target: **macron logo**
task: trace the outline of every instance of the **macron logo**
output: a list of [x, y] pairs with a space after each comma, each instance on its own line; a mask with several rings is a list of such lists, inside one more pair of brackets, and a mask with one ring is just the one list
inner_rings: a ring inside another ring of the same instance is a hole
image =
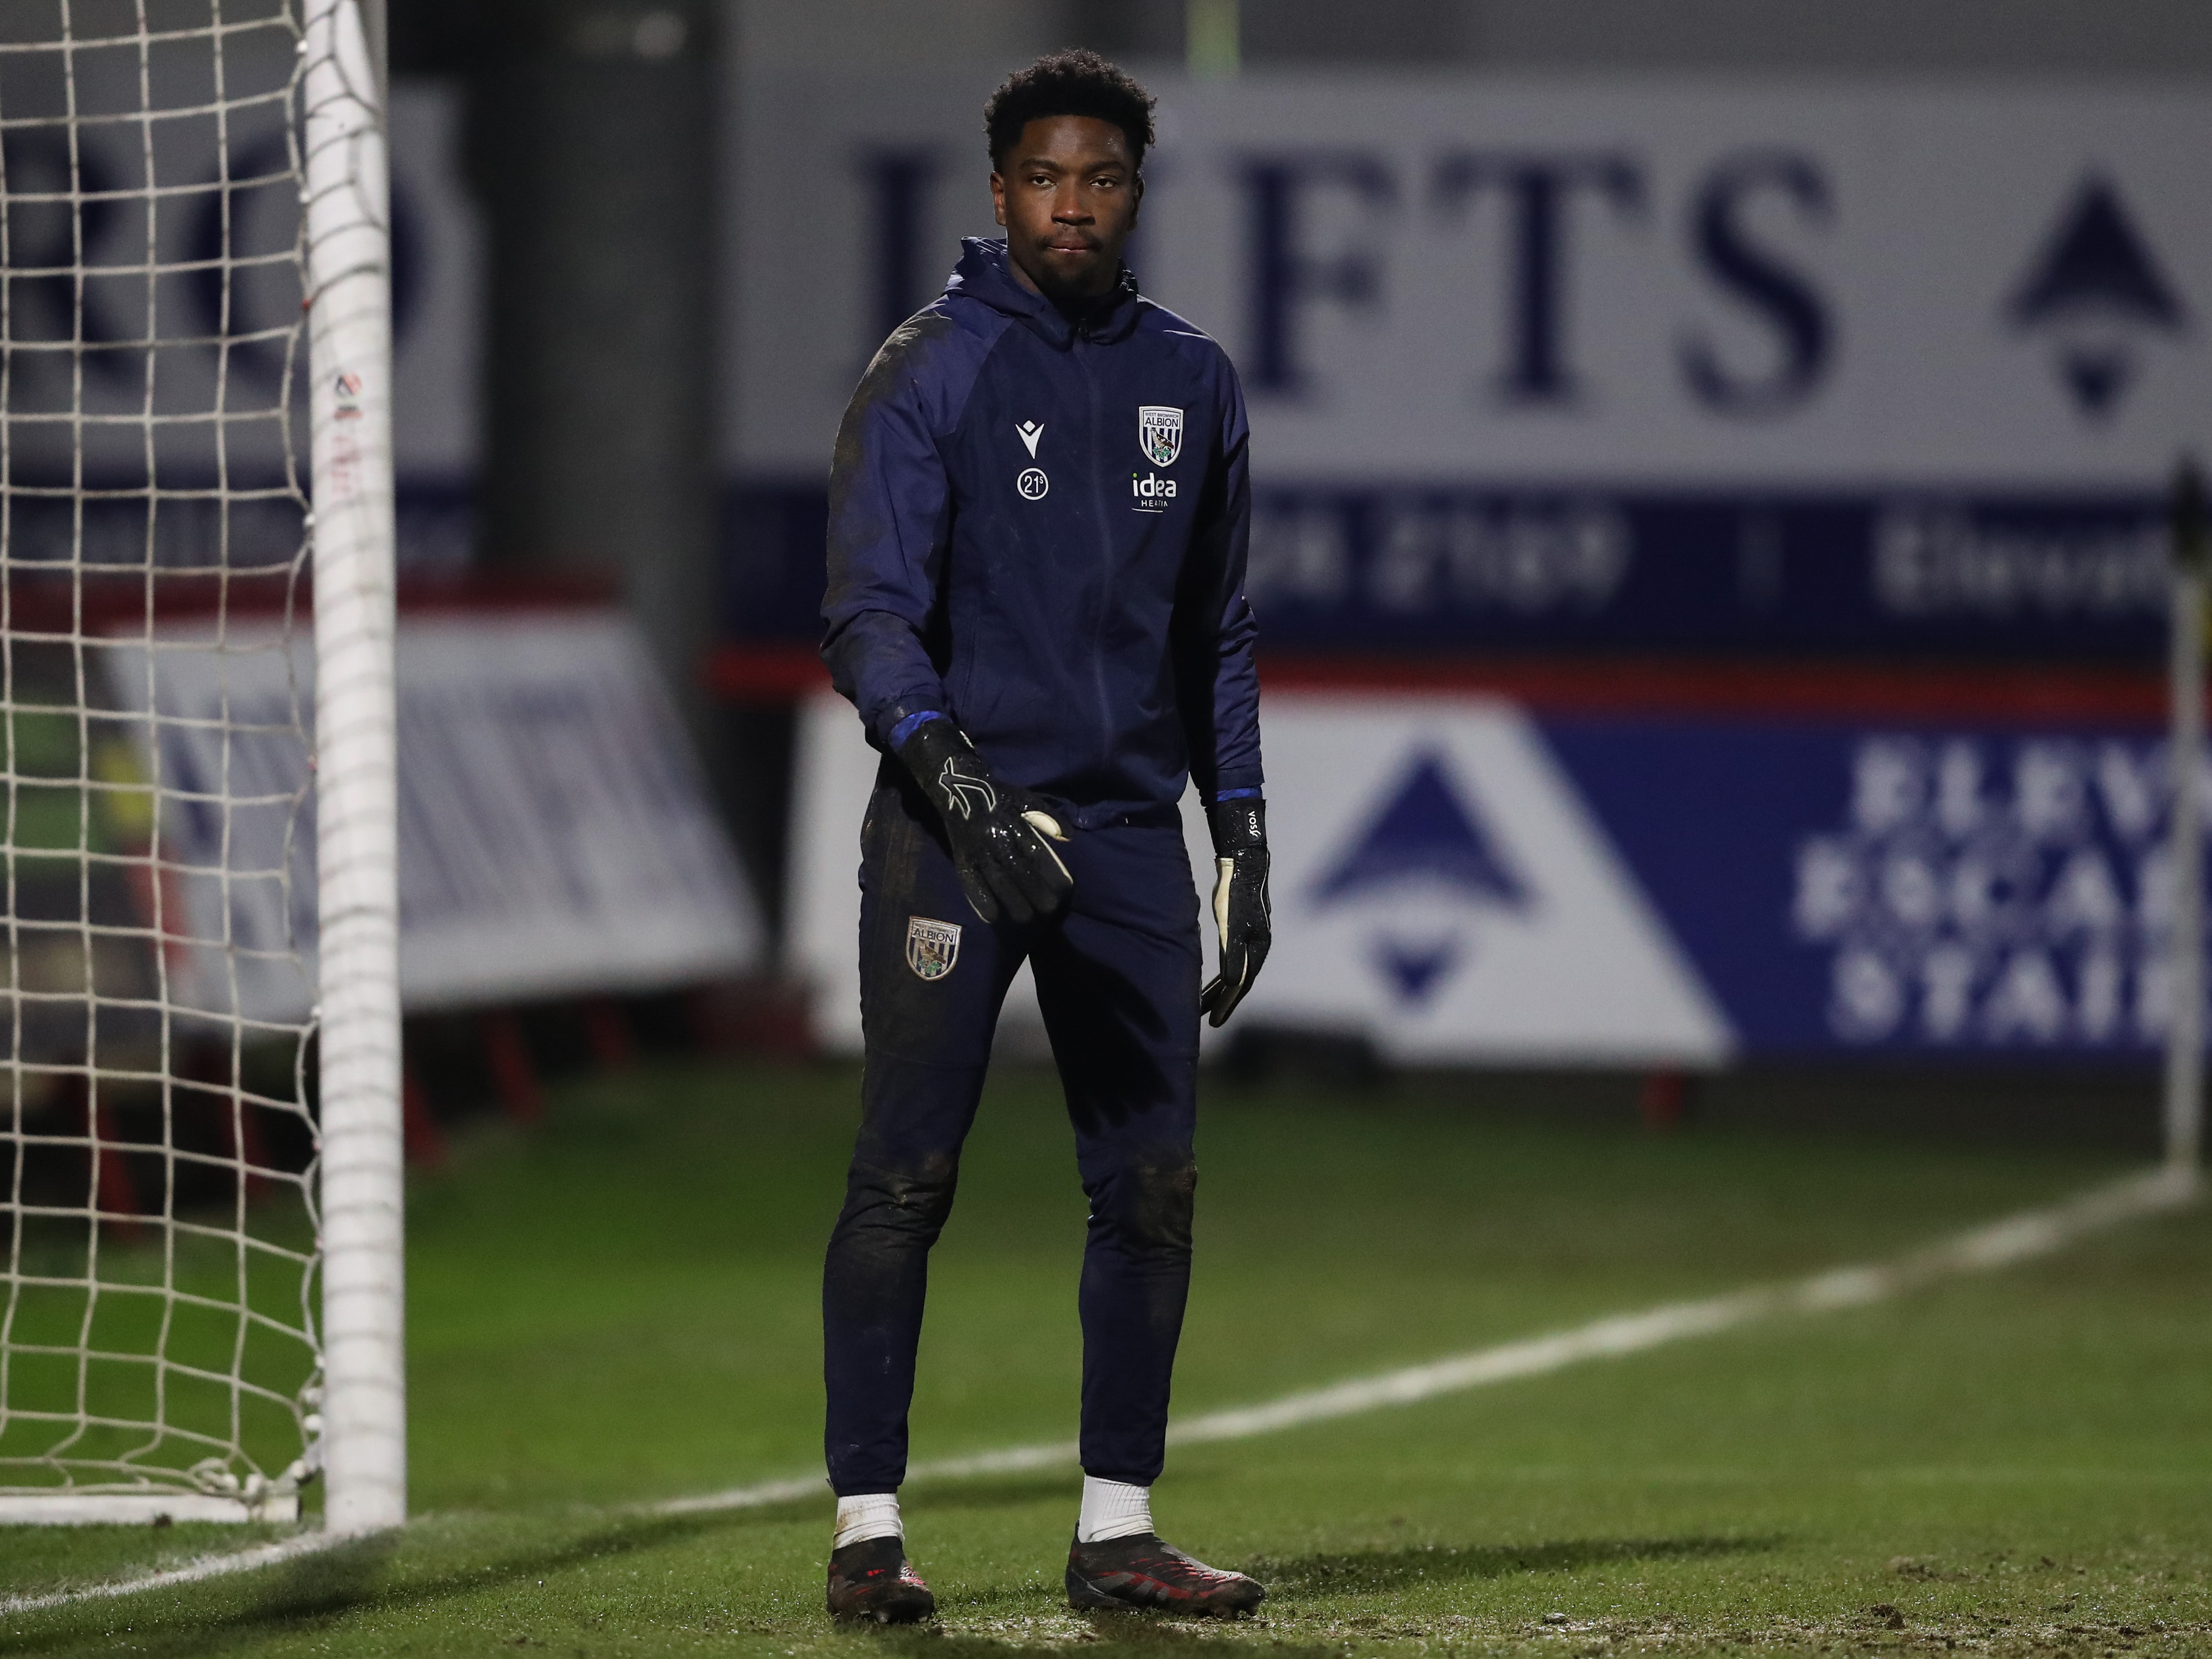
[[1038, 446], [1044, 428], [1042, 423], [1032, 421], [1017, 422], [1016, 428], [1018, 434], [1024, 443], [1030, 455], [1033, 459], [1036, 456]]

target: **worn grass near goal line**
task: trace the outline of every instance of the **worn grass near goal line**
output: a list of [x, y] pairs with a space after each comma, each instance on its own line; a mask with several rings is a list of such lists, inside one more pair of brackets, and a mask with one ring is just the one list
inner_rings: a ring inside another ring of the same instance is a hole
[[[2040, 1262], [1851, 1311], [1793, 1318], [1472, 1393], [1173, 1455], [1155, 1508], [1173, 1539], [1270, 1583], [1263, 1618], [1224, 1629], [1066, 1614], [1057, 1592], [1076, 1486], [1072, 1471], [912, 1487], [908, 1539], [945, 1615], [933, 1633], [833, 1631], [819, 1611], [828, 1497], [738, 1513], [654, 1517], [625, 1507], [818, 1467], [817, 1273], [854, 1110], [848, 1069], [681, 1067], [570, 1086], [537, 1134], [481, 1130], [415, 1190], [410, 1256], [416, 1524], [404, 1534], [241, 1577], [0, 1620], [0, 1652], [672, 1655], [1146, 1648], [1192, 1641], [1334, 1652], [2212, 1652], [2212, 1220], [2203, 1210], [2129, 1226]], [[1177, 1407], [1195, 1413], [1679, 1299], [1882, 1256], [2108, 1178], [2121, 1164], [2081, 1154], [1696, 1129], [1673, 1137], [1486, 1109], [1483, 1080], [1419, 1080], [1363, 1097], [1211, 1086], [1202, 1139], [1199, 1263]], [[1066, 1437], [1073, 1429], [1082, 1205], [1052, 1084], [1018, 1073], [993, 1086], [937, 1263], [915, 1431], [918, 1460]], [[101, 1581], [250, 1541], [237, 1529], [0, 1529], [0, 1582], [14, 1595]]]

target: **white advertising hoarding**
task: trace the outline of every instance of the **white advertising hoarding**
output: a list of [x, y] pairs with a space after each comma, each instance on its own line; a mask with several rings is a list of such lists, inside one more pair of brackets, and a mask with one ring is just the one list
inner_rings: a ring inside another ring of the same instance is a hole
[[763, 929], [743, 873], [702, 785], [684, 729], [634, 623], [621, 616], [505, 619], [476, 617], [403, 622], [398, 640], [402, 996], [410, 1009], [591, 992], [658, 988], [755, 969], [762, 960]]
[[[1483, 698], [1354, 700], [1273, 695], [1265, 708], [1274, 914], [1274, 946], [1261, 979], [1229, 1028], [1206, 1033], [1210, 1044], [1260, 1022], [1366, 1034], [1393, 1060], [1414, 1062], [1714, 1065], [1735, 1046], [1728, 1021], [1525, 715], [1510, 704]], [[789, 915], [791, 965], [814, 985], [817, 1035], [834, 1050], [859, 1048], [857, 841], [877, 763], [848, 703], [825, 694], [802, 710]], [[1186, 804], [1186, 826], [1196, 878], [1210, 883], [1212, 863], [1201, 816]], [[1039, 1020], [1026, 970], [1009, 997], [1006, 1022], [1033, 1027]]]
[[[702, 790], [681, 726], [630, 622], [596, 613], [509, 618], [475, 616], [404, 619], [398, 637], [401, 998], [410, 1012], [572, 994], [653, 989], [751, 969], [763, 959], [763, 927], [742, 872]], [[298, 1020], [312, 1002], [315, 946], [313, 793], [295, 720], [312, 738], [313, 665], [309, 638], [234, 624], [218, 652], [179, 629], [146, 647], [118, 641], [103, 650], [107, 682], [146, 771], [162, 791], [166, 917], [173, 997], [180, 1005], [255, 1019]]]
[[[293, 70], [294, 54], [274, 31], [246, 28], [228, 49], [234, 94], [264, 93], [225, 115], [166, 118], [158, 135], [160, 211], [150, 216], [135, 194], [145, 189], [149, 135], [135, 119], [88, 118], [63, 132], [27, 122], [10, 134], [8, 157], [13, 241], [8, 259], [18, 287], [13, 339], [33, 342], [82, 341], [82, 353], [20, 352], [14, 397], [34, 409], [77, 399], [88, 415], [196, 414], [222, 409], [227, 465], [258, 481], [284, 467], [283, 434], [276, 415], [287, 358], [280, 338], [301, 304], [293, 252], [301, 219], [281, 89]], [[476, 468], [482, 228], [462, 179], [462, 97], [451, 83], [404, 81], [392, 90], [390, 119], [395, 254], [395, 461], [404, 475], [460, 480]], [[187, 85], [162, 86], [178, 61], [106, 50], [78, 58], [76, 94], [91, 109], [138, 109], [142, 72], [154, 76], [153, 106], [182, 109], [204, 95]], [[75, 447], [65, 423], [52, 441], [34, 430], [16, 465], [66, 465]], [[161, 434], [170, 466], [213, 471], [215, 452], [187, 434]], [[143, 465], [137, 452], [84, 441], [85, 465], [97, 483], [105, 467]], [[161, 350], [157, 378], [128, 347], [150, 330]], [[21, 274], [80, 266], [96, 274], [72, 289], [69, 277]], [[304, 445], [304, 398], [295, 396], [295, 445]], [[74, 216], [66, 204], [73, 188], [88, 204]], [[160, 268], [150, 283], [142, 273], [149, 258]]]
[[[2180, 447], [2211, 441], [2212, 312], [2212, 100], [2201, 87], [1430, 77], [1358, 73], [1158, 82], [1160, 137], [1133, 260], [1147, 291], [1220, 337], [1238, 364], [1253, 405], [1255, 473], [1263, 481], [1504, 479], [1553, 483], [2143, 489], [2161, 480]], [[818, 477], [857, 372], [893, 319], [939, 290], [963, 233], [991, 234], [979, 110], [992, 78], [885, 82], [787, 75], [741, 87], [730, 310], [732, 466], [752, 476]], [[830, 159], [830, 194], [818, 171], [787, 167], [792, 154]]]
[[[1275, 945], [1238, 1018], [1367, 1032], [1391, 1058], [1415, 1061], [1716, 1064], [1732, 1047], [1728, 1022], [1527, 715], [1513, 703], [1491, 698], [1352, 698], [1274, 694], [1263, 708]], [[1210, 872], [1212, 855], [1199, 812], [1187, 808], [1194, 869]]]

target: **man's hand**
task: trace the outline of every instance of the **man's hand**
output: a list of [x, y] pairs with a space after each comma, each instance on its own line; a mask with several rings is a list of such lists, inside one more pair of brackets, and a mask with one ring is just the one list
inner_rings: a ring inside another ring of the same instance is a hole
[[1057, 911], [1073, 886], [1073, 878], [1051, 844], [1069, 840], [1066, 830], [1037, 797], [998, 782], [965, 735], [950, 718], [937, 718], [918, 725], [896, 752], [939, 811], [964, 893], [985, 923], [996, 923], [1002, 915], [1018, 925]]
[[1220, 943], [1219, 971], [1201, 994], [1200, 1006], [1215, 1028], [1223, 1025], [1256, 979], [1271, 945], [1271, 912], [1268, 889], [1269, 855], [1266, 843], [1264, 801], [1254, 799], [1220, 803], [1207, 808], [1208, 823], [1217, 856], [1217, 881], [1213, 893], [1213, 908]]

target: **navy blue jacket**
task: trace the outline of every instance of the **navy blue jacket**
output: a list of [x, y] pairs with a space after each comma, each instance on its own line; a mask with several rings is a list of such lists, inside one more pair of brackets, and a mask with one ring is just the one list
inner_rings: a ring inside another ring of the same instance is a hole
[[1063, 803], [1083, 829], [1173, 806], [1192, 777], [1206, 801], [1261, 788], [1254, 619], [1243, 593], [1249, 513], [1245, 411], [1233, 367], [1211, 337], [1137, 294], [1132, 278], [1076, 323], [1015, 278], [1003, 242], [970, 240], [945, 294], [891, 334], [868, 368], [840, 426], [832, 471], [823, 656], [878, 748], [894, 747], [908, 717], [932, 709], [954, 717], [999, 775]]

